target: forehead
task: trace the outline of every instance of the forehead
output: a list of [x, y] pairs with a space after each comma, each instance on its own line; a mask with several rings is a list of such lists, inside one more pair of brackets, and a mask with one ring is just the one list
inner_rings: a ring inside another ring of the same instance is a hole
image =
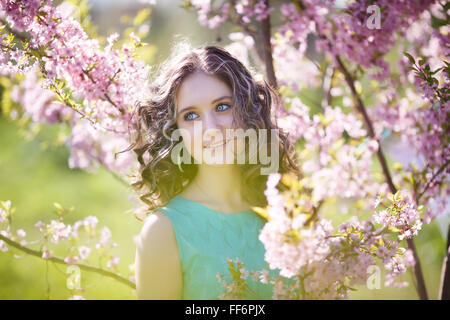
[[202, 72], [198, 71], [191, 74], [184, 79], [178, 90], [177, 95], [178, 107], [184, 107], [192, 105], [203, 104], [208, 105], [213, 100], [221, 96], [226, 95], [232, 96], [232, 92], [228, 85], [217, 77], [208, 75]]

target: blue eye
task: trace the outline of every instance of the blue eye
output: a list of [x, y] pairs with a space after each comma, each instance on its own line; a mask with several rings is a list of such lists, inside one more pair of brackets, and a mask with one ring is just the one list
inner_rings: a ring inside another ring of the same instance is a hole
[[188, 115], [195, 114], [194, 112], [189, 112], [184, 115], [184, 120], [189, 121], [193, 120], [193, 119], [188, 117], [190, 116]]
[[224, 110], [220, 110], [223, 111], [224, 111], [232, 107], [228, 104], [226, 103], [220, 103], [217, 107], [224, 105], [228, 106], [229, 107]]

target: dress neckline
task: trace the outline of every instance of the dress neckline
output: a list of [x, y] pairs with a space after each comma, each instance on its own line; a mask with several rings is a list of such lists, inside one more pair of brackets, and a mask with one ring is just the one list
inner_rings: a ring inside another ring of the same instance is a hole
[[220, 212], [208, 207], [205, 205], [201, 203], [185, 198], [179, 195], [177, 195], [173, 198], [177, 198], [183, 201], [188, 202], [197, 206], [201, 208], [207, 209], [207, 210], [215, 213], [216, 214], [223, 216], [239, 216], [251, 213], [254, 211], [252, 209], [246, 210], [248, 211], [244, 211], [233, 213], [226, 213]]

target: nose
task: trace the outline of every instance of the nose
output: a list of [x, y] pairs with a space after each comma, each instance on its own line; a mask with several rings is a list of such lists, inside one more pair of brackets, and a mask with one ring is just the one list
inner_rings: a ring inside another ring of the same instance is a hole
[[[204, 117], [203, 125], [204, 133], [204, 138], [211, 143], [225, 138], [222, 131], [222, 126], [219, 119], [212, 113], [207, 113]], [[222, 138], [220, 138], [220, 134], [222, 134]]]

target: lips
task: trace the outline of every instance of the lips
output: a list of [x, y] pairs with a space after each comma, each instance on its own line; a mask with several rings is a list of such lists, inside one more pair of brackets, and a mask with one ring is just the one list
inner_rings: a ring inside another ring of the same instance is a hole
[[221, 140], [221, 141], [210, 144], [209, 145], [204, 147], [205, 149], [216, 148], [225, 144], [232, 139], [227, 139], [229, 140]]

